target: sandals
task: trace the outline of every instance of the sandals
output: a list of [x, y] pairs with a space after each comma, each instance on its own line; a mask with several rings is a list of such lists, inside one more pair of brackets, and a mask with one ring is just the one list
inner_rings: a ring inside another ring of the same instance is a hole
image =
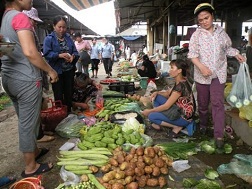
[[40, 164], [39, 168], [34, 172], [29, 174], [26, 174], [24, 170], [21, 174], [21, 175], [23, 178], [30, 177], [37, 175], [39, 175], [49, 171], [53, 168], [53, 164], [52, 167], [51, 166], [50, 168], [48, 163], [43, 163], [45, 164]]
[[42, 157], [49, 152], [49, 149], [45, 148], [40, 148], [40, 153], [36, 156], [35, 160], [37, 161], [38, 160]]
[[0, 180], [0, 188], [4, 188], [8, 186], [16, 181], [16, 178], [7, 176], [3, 177], [1, 177]]

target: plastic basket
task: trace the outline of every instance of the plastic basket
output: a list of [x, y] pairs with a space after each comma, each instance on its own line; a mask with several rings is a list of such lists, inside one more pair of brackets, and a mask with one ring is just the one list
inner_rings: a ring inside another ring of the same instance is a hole
[[49, 99], [50, 103], [51, 103], [51, 107], [45, 110], [42, 110], [41, 113], [41, 122], [44, 126], [43, 130], [46, 131], [50, 131], [54, 132], [56, 127], [63, 119], [67, 117], [67, 107], [66, 105], [62, 105], [62, 102], [60, 101], [52, 101], [52, 99]]
[[125, 94], [133, 94], [135, 91], [135, 87], [134, 82], [116, 82], [114, 83], [110, 83], [108, 87], [109, 87], [109, 91], [110, 90], [121, 92]]

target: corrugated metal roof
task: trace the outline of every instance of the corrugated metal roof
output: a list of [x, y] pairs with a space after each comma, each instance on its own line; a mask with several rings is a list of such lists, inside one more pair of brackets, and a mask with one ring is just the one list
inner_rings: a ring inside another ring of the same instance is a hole
[[63, 0], [67, 5], [73, 9], [77, 10], [81, 10], [89, 8], [93, 6], [101, 4], [107, 2], [112, 1], [110, 0]]

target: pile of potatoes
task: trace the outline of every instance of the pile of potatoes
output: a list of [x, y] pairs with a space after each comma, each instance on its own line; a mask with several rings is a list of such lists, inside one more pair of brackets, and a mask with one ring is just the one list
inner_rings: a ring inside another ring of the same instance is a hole
[[167, 179], [163, 176], [168, 174], [168, 166], [171, 166], [172, 160], [158, 147], [145, 147], [131, 148], [129, 153], [124, 152], [121, 147], [117, 147], [113, 152], [113, 157], [109, 158], [109, 163], [101, 167], [100, 171], [105, 174], [97, 180], [107, 189], [135, 189], [142, 188], [146, 186], [155, 187], [159, 187], [161, 188], [167, 185]]

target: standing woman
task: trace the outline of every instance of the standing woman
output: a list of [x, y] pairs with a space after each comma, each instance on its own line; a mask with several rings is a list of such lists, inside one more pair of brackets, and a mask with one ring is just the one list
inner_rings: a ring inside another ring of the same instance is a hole
[[77, 73], [76, 75], [79, 76], [82, 72], [82, 68], [84, 72], [85, 73], [89, 75], [88, 69], [90, 61], [91, 62], [90, 58], [89, 51], [91, 48], [91, 47], [88, 41], [83, 39], [81, 33], [78, 32], [74, 34], [75, 44], [76, 48], [79, 53], [79, 57], [80, 55], [78, 62], [76, 63]]
[[33, 31], [33, 27], [28, 17], [21, 11], [26, 10], [30, 10], [32, 6], [32, 0], [5, 0], [6, 4], [6, 9], [2, 20], [1, 33], [4, 37], [8, 37], [11, 42], [16, 43], [14, 49], [11, 53], [7, 54], [2, 57], [2, 72], [3, 86], [6, 92], [10, 96], [18, 116], [19, 144], [19, 150], [23, 153], [25, 165], [25, 170], [21, 173], [22, 177], [26, 177], [40, 174], [48, 171], [52, 169], [53, 165], [52, 163], [48, 163], [40, 164], [35, 161], [41, 156], [41, 153], [37, 147], [36, 140], [40, 124], [40, 113], [42, 94], [42, 84], [41, 70], [46, 71], [49, 75], [53, 84], [58, 81], [57, 73], [45, 62], [41, 55], [37, 50]]
[[233, 56], [240, 62], [244, 62], [244, 57], [240, 55], [238, 50], [233, 48], [229, 37], [223, 28], [217, 25], [213, 24], [214, 16], [214, 9], [212, 5], [208, 3], [202, 3], [195, 8], [194, 12], [199, 26], [190, 39], [188, 56], [194, 65], [194, 79], [196, 84], [198, 107], [200, 122], [200, 130], [202, 134], [205, 134], [208, 126], [208, 108], [209, 102], [211, 102], [212, 112], [212, 116], [214, 127], [214, 136], [217, 148], [222, 148], [224, 143], [223, 138], [225, 122], [224, 97], [224, 91], [227, 75], [227, 60], [226, 56]]
[[92, 44], [90, 53], [92, 65], [92, 74], [91, 78], [95, 78], [93, 77], [97, 78], [98, 70], [99, 69], [98, 66], [100, 62], [99, 56], [100, 52], [100, 49], [98, 45], [97, 46], [97, 42], [96, 38], [93, 38], [92, 40], [93, 46]]
[[72, 102], [72, 97], [74, 81], [75, 69], [75, 65], [78, 60], [79, 56], [78, 57], [78, 52], [73, 41], [68, 33], [66, 33], [67, 29], [67, 21], [65, 17], [61, 16], [56, 16], [53, 21], [54, 31], [50, 34], [44, 39], [43, 52], [44, 56], [53, 69], [58, 73], [59, 77], [59, 81], [52, 84], [52, 88], [54, 93], [54, 101], [61, 100], [64, 105], [67, 105], [68, 112], [71, 112]]
[[105, 71], [107, 75], [106, 79], [107, 78], [110, 78], [112, 75], [112, 69], [113, 61], [114, 49], [111, 43], [109, 43], [107, 38], [105, 36], [102, 40], [104, 44], [103, 45], [101, 49], [101, 54], [104, 66]]

